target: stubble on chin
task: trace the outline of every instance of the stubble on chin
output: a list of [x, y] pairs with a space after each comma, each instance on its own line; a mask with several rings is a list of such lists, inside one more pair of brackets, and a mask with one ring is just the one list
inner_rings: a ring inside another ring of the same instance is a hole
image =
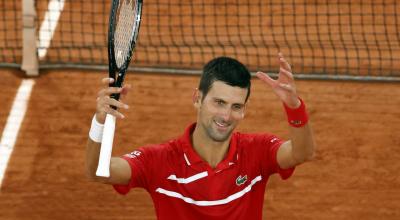
[[211, 140], [218, 142], [223, 142], [227, 140], [230, 136], [233, 130], [234, 129], [231, 129], [223, 133], [219, 132], [214, 128], [211, 126], [210, 126], [205, 129], [207, 134]]

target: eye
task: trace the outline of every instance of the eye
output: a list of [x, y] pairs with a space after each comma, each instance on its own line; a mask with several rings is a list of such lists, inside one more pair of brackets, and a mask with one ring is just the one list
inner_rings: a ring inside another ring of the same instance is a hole
[[225, 102], [223, 100], [217, 99], [216, 98], [215, 103], [220, 106], [221, 106], [225, 104]]
[[238, 104], [234, 104], [232, 107], [233, 110], [236, 111], [241, 111], [243, 109], [243, 105]]

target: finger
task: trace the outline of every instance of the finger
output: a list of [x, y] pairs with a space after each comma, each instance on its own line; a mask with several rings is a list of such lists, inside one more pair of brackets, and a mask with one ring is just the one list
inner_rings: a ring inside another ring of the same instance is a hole
[[118, 108], [129, 109], [129, 106], [126, 104], [122, 102], [112, 98], [106, 98], [104, 102], [104, 104], [110, 106], [114, 106]]
[[125, 116], [120, 112], [116, 110], [111, 108], [112, 107], [106, 107], [105, 110], [106, 113], [114, 116], [121, 119], [125, 118]]
[[282, 53], [280, 51], [278, 54], [280, 65], [280, 67], [285, 69], [291, 72], [292, 71], [291, 68], [290, 64], [287, 61], [284, 57]]
[[293, 81], [294, 79], [294, 77], [292, 73], [283, 68], [280, 68], [280, 72], [283, 73], [286, 77], [290, 79], [290, 81]]
[[284, 58], [283, 53], [282, 52], [278, 52], [278, 59], [283, 58]]
[[294, 87], [288, 84], [284, 83], [279, 83], [278, 86], [282, 89], [291, 93], [294, 93], [295, 91]]
[[265, 82], [271, 86], [276, 86], [277, 83], [276, 80], [273, 79], [265, 73], [261, 72], [257, 72], [256, 75], [258, 78], [264, 82]]
[[112, 78], [104, 78], [101, 80], [102, 84], [106, 87], [109, 87], [109, 84], [114, 82], [114, 79]]
[[97, 104], [97, 108], [99, 109], [103, 109], [105, 105], [106, 106], [114, 106], [118, 108], [129, 109], [129, 106], [126, 104], [122, 102], [112, 98], [108, 97], [110, 96], [105, 96], [103, 97], [98, 99]]
[[122, 89], [121, 93], [122, 97], [126, 96], [128, 92], [129, 92], [132, 87], [130, 84], [126, 84], [128, 85], [124, 85], [122, 88]]
[[98, 94], [98, 97], [109, 96], [112, 94], [116, 93], [120, 93], [122, 90], [122, 88], [118, 87], [107, 87], [107, 88], [100, 90]]

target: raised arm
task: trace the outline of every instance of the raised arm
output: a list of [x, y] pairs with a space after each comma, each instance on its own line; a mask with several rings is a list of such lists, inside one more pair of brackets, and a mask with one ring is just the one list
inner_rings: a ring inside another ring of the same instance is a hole
[[111, 108], [110, 105], [118, 107], [118, 109], [128, 109], [128, 105], [114, 99], [110, 99], [110, 95], [113, 93], [121, 93], [122, 97], [127, 94], [130, 88], [130, 84], [122, 88], [108, 87], [108, 84], [112, 82], [113, 79], [109, 78], [102, 79], [103, 88], [98, 92], [96, 113], [92, 121], [91, 129], [89, 133], [86, 150], [86, 168], [87, 176], [90, 180], [110, 184], [126, 184], [129, 182], [131, 175], [131, 170], [128, 162], [121, 158], [112, 156], [110, 166], [110, 178], [99, 177], [95, 175], [98, 164], [103, 126], [105, 119], [107, 113], [115, 116], [118, 118], [123, 119], [124, 115], [120, 112]]
[[290, 168], [310, 160], [314, 157], [315, 151], [315, 143], [310, 123], [306, 111], [304, 102], [298, 96], [291, 68], [289, 64], [280, 52], [278, 56], [280, 67], [277, 81], [273, 79], [266, 74], [261, 72], [256, 73], [257, 77], [270, 86], [283, 103], [288, 116], [289, 126], [289, 134], [290, 140], [282, 144], [277, 153], [277, 159], [279, 166], [283, 169]]

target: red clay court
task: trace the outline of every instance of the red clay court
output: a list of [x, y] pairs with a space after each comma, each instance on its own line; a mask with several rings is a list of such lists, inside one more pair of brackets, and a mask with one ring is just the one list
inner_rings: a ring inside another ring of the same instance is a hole
[[[270, 179], [265, 196], [263, 219], [326, 219], [331, 220], [364, 219], [371, 220], [380, 219], [391, 220], [400, 219], [400, 123], [400, 87], [398, 82], [375, 82], [312, 80], [298, 79], [297, 84], [299, 94], [306, 101], [317, 143], [317, 157], [315, 161], [299, 166], [289, 181], [281, 181], [276, 175]], [[41, 69], [39, 77], [28, 78], [35, 82], [17, 138], [0, 190], [0, 220], [21, 220], [122, 219], [137, 220], [156, 219], [151, 199], [144, 190], [135, 189], [126, 196], [119, 196], [110, 186], [89, 182], [85, 175], [85, 147], [91, 119], [95, 110], [95, 100], [101, 79], [109, 74], [105, 71], [62, 68]], [[132, 108], [125, 112], [126, 120], [118, 120], [113, 155], [121, 155], [143, 145], [163, 142], [181, 134], [186, 126], [197, 118], [191, 100], [193, 89], [197, 87], [199, 76], [131, 71], [125, 80], [134, 86], [126, 101]], [[355, 61], [345, 47], [351, 47], [351, 41], [347, 41], [338, 52], [332, 52], [333, 48], [317, 49], [315, 44], [305, 44], [310, 38], [290, 39], [253, 50], [251, 44], [243, 44], [243, 50], [231, 53], [253, 68], [275, 69], [274, 56], [278, 45], [287, 45], [280, 48], [293, 65], [294, 72], [309, 75], [326, 69], [326, 75], [352, 75], [358, 73], [365, 76], [399, 76], [399, 38], [394, 34], [400, 23], [399, 18], [395, 17], [391, 22], [385, 20], [388, 27], [394, 27], [387, 34], [390, 44], [377, 43], [381, 49], [353, 44], [365, 57]], [[166, 29], [167, 25], [151, 26], [158, 18], [151, 16], [143, 22], [137, 59], [130, 64], [142, 67], [157, 64], [164, 68], [169, 63], [176, 68], [200, 67], [201, 63], [217, 54], [230, 54], [230, 46], [211, 48], [204, 47], [199, 42], [225, 46], [224, 40], [221, 36], [206, 38], [201, 33], [191, 40], [183, 34], [195, 29], [183, 31], [178, 28], [181, 23], [202, 22], [185, 16], [170, 19], [180, 24]], [[88, 51], [93, 51], [86, 57], [84, 47], [73, 41], [81, 38], [60, 34], [61, 28], [68, 34], [70, 26], [66, 25], [71, 17], [78, 19], [71, 9], [91, 7], [77, 0], [74, 4], [66, 1], [59, 23], [47, 56], [40, 62], [44, 66], [61, 61], [68, 64], [79, 58], [83, 62], [106, 63], [107, 54], [103, 52], [106, 38], [98, 38], [106, 29], [98, 30]], [[287, 137], [287, 124], [281, 103], [258, 79], [254, 78], [251, 97], [245, 119], [238, 129], [244, 132], [271, 132], [283, 138]], [[1, 68], [0, 93], [0, 131], [4, 130], [17, 91], [22, 81], [28, 79], [23, 72], [15, 68]], [[18, 36], [22, 33], [10, 31], [7, 36], [0, 35], [1, 63], [20, 63], [22, 55], [16, 49], [22, 44], [4, 40], [10, 33]], [[399, 12], [400, 5], [393, 1], [367, 1], [363, 3], [356, 1], [354, 5], [340, 4], [345, 9], [331, 8], [344, 13], [360, 4], [365, 14], [370, 9], [377, 14], [386, 7], [393, 6], [388, 13]], [[148, 1], [147, 13], [153, 15], [157, 13], [172, 14], [174, 2], [169, 2], [165, 8], [156, 8], [154, 1]], [[182, 33], [182, 38], [164, 38], [162, 42], [150, 37], [151, 33]], [[296, 10], [314, 12], [320, 1], [297, 1], [303, 7]], [[45, 9], [49, 1], [37, 1], [39, 23], [43, 19]], [[103, 5], [95, 4], [93, 11], [109, 7], [108, 0]], [[0, 20], [0, 33], [8, 24], [8, 20]], [[318, 53], [326, 53], [328, 60], [320, 62]], [[194, 9], [194, 5], [178, 9], [183, 13]], [[265, 5], [265, 10], [278, 10], [288, 6], [270, 7]], [[203, 5], [204, 10], [211, 10], [210, 1]], [[268, 58], [260, 59], [254, 57], [265, 53]], [[381, 24], [381, 16], [376, 16], [375, 24]], [[335, 31], [326, 29], [326, 38]], [[374, 59], [384, 55], [388, 58], [380, 61]], [[328, 11], [326, 6], [321, 6], [320, 13]], [[0, 3], [0, 6], [11, 7], [11, 3]], [[337, 54], [329, 60], [330, 52]], [[234, 42], [246, 39], [232, 38]], [[245, 37], [248, 32], [244, 31], [240, 36]], [[250, 31], [258, 33], [258, 29], [254, 28]], [[309, 58], [300, 59], [299, 54]], [[71, 39], [70, 46], [65, 39]], [[62, 43], [68, 45], [63, 50]], [[7, 56], [15, 59], [5, 60]], [[14, 16], [11, 11], [6, 14]], [[69, 47], [74, 44], [75, 50]]]

